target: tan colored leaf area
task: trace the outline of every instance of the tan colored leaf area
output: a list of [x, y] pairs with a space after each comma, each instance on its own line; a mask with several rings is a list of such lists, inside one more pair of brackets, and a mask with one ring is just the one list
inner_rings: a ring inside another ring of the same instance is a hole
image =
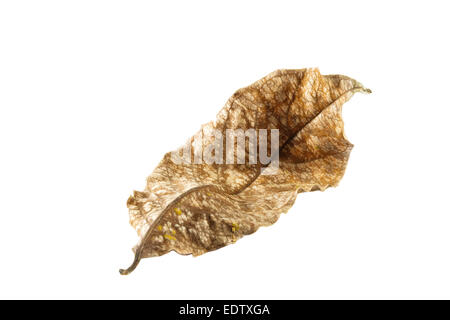
[[[180, 154], [188, 145], [191, 158], [198, 159], [207, 146], [213, 143], [213, 137], [207, 134], [216, 130], [225, 136], [227, 130], [278, 129], [278, 168], [274, 174], [264, 174], [264, 169], [269, 165], [257, 159], [256, 163], [208, 163], [197, 161], [175, 164], [169, 151], [147, 179], [146, 189], [142, 192], [136, 191], [128, 200], [130, 223], [137, 231], [139, 238], [138, 244], [134, 247], [135, 259], [129, 268], [120, 270], [120, 274], [128, 274], [134, 270], [142, 258], [161, 256], [173, 250], [180, 254], [197, 256], [234, 243], [244, 236], [254, 233], [260, 226], [269, 226], [277, 221], [281, 213], [285, 213], [293, 206], [298, 193], [325, 189], [336, 186], [342, 177], [353, 145], [345, 138], [342, 116], [342, 106], [356, 92], [372, 92], [356, 81], [343, 75], [321, 75], [318, 69], [302, 69], [298, 70], [277, 70], [252, 84], [235, 92], [216, 116], [216, 120], [203, 125], [198, 133], [176, 152]], [[244, 150], [248, 161], [251, 146], [247, 140]], [[194, 137], [199, 135], [206, 137], [199, 143]]]

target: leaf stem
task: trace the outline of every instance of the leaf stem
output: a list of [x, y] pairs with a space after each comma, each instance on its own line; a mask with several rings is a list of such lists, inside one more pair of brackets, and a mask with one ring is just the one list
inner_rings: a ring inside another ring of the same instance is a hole
[[141, 244], [136, 250], [134, 259], [132, 264], [126, 269], [119, 269], [120, 274], [123, 275], [127, 275], [134, 271], [135, 269], [138, 265], [141, 259], [142, 250], [143, 246]]

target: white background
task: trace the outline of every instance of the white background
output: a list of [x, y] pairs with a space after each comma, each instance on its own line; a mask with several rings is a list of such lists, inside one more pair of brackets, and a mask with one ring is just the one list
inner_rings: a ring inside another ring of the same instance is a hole
[[[0, 12], [0, 298], [142, 298], [151, 299], [202, 298], [305, 299], [326, 298], [450, 298], [450, 238], [448, 125], [449, 121], [449, 8], [446, 1], [351, 1], [271, 2], [151, 1], [1, 1]], [[294, 207], [275, 224], [220, 250], [195, 258], [169, 254], [160, 258], [144, 259], [132, 275], [120, 276], [117, 269], [130, 265], [137, 236], [128, 222], [126, 200], [133, 190], [143, 190], [146, 179], [166, 151], [173, 150], [199, 129], [200, 125], [213, 119], [228, 97], [238, 88], [246, 86], [278, 68], [319, 67], [323, 74], [341, 73], [354, 78], [373, 90], [373, 95], [356, 95], [344, 107], [346, 134], [354, 147], [345, 175], [338, 188], [300, 195]]]

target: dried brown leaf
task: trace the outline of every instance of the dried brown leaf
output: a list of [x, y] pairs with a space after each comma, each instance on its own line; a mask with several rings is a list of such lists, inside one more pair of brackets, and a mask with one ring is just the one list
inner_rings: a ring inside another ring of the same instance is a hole
[[[287, 211], [293, 204], [299, 192], [322, 190], [337, 185], [344, 173], [352, 145], [344, 136], [343, 123], [341, 114], [342, 106], [356, 92], [371, 92], [355, 80], [341, 75], [321, 75], [317, 69], [278, 70], [247, 87], [236, 91], [218, 114], [215, 121], [205, 124], [198, 133], [208, 138], [208, 133], [218, 129], [225, 137], [227, 129], [279, 129], [279, 168], [276, 174], [269, 175], [261, 174], [261, 169], [267, 166], [258, 159], [256, 164], [221, 164], [192, 163], [176, 164], [172, 161], [171, 153], [167, 153], [148, 179], [145, 191], [135, 193], [128, 200], [130, 222], [139, 235], [139, 242], [135, 247], [135, 260], [127, 270], [120, 270], [121, 274], [127, 274], [134, 270], [142, 258], [159, 256], [173, 250], [180, 254], [197, 256], [235, 242], [240, 238], [254, 232], [261, 226], [267, 226], [276, 222], [280, 214]], [[194, 148], [195, 141], [193, 136], [186, 144], [191, 147], [192, 159], [199, 156], [212, 141], [213, 137], [204, 139], [200, 148]], [[250, 149], [248, 142], [245, 147], [245, 153], [248, 161]], [[181, 155], [182, 147], [178, 151]]]

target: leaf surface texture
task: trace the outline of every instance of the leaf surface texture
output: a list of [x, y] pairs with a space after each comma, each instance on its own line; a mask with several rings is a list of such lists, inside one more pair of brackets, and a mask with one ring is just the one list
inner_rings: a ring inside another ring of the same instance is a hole
[[[171, 153], [167, 153], [148, 179], [145, 190], [141, 192], [136, 191], [128, 200], [130, 223], [138, 231], [139, 243], [134, 247], [135, 259], [132, 265], [120, 273], [127, 274], [134, 270], [142, 258], [160, 256], [173, 250], [180, 254], [197, 256], [235, 242], [244, 236], [253, 233], [261, 226], [271, 225], [294, 204], [298, 193], [324, 189], [337, 185], [344, 173], [352, 145], [345, 137], [341, 112], [343, 104], [350, 99], [355, 92], [371, 92], [356, 81], [343, 75], [321, 75], [317, 69], [302, 69], [298, 70], [277, 70], [249, 86], [236, 91], [219, 112], [215, 120], [206, 124], [176, 152], [182, 154], [183, 149], [190, 146], [191, 160], [200, 157], [205, 148], [213, 143], [212, 131], [219, 130], [225, 139], [227, 129], [279, 129], [279, 168], [275, 174], [260, 174], [268, 166], [257, 159], [256, 164], [249, 164], [250, 144], [245, 145], [246, 160], [244, 164], [196, 163], [175, 164], [172, 160]], [[200, 147], [194, 136], [203, 136]]]

